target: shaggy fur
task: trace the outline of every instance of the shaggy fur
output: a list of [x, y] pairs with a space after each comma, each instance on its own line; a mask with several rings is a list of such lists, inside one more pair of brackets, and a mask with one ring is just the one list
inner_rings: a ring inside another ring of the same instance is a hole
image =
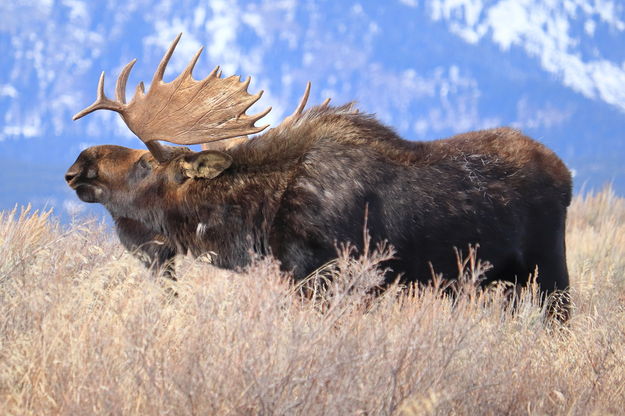
[[83, 201], [103, 203], [114, 219], [120, 239], [127, 248], [141, 251], [160, 268], [178, 253], [216, 253], [215, 262], [220, 267], [235, 268], [248, 264], [251, 253], [274, 256], [299, 280], [336, 256], [336, 244], [348, 242], [362, 249], [363, 229], [366, 223], [373, 242], [387, 240], [397, 251], [396, 258], [386, 265], [394, 271], [387, 276], [392, 280], [399, 273], [405, 282], [429, 282], [433, 270], [451, 279], [458, 275], [455, 248], [466, 251], [469, 245], [479, 244], [479, 257], [494, 265], [484, 284], [497, 280], [526, 283], [529, 275], [538, 270], [537, 282], [546, 294], [566, 290], [569, 284], [565, 255], [564, 229], [567, 208], [571, 199], [571, 175], [563, 163], [552, 151], [514, 129], [502, 128], [472, 132], [433, 142], [408, 142], [370, 116], [356, 112], [352, 105], [337, 107], [316, 107], [304, 113], [294, 124], [273, 129], [232, 149], [211, 153], [225, 164], [211, 180], [188, 174], [188, 170], [204, 152], [194, 153], [182, 148], [171, 148], [168, 161], [158, 165], [147, 151], [111, 146], [96, 146], [83, 151], [65, 177]]

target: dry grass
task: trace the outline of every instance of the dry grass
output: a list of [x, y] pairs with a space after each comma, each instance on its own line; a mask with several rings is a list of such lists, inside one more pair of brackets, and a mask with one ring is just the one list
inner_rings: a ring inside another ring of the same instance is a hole
[[356, 260], [342, 255], [327, 273], [341, 276], [310, 300], [303, 300], [273, 262], [260, 260], [242, 274], [218, 270], [203, 262], [183, 259], [176, 297], [168, 296], [162, 282], [149, 275], [97, 221], [62, 229], [48, 213], [2, 213], [0, 222], [0, 414], [14, 415], [153, 414], [294, 414], [315, 415], [380, 414], [416, 415], [435, 414], [569, 414], [573, 415], [622, 414], [625, 404], [625, 201], [608, 191], [576, 198], [569, 213], [568, 252], [575, 310], [568, 329], [550, 330], [542, 324], [542, 312], [530, 290], [524, 293], [516, 315], [506, 311], [501, 293], [480, 294], [470, 289], [454, 302], [440, 297], [435, 288], [414, 293], [390, 293], [369, 300], [365, 289], [380, 277], [374, 265], [388, 254], [386, 250], [375, 250]]

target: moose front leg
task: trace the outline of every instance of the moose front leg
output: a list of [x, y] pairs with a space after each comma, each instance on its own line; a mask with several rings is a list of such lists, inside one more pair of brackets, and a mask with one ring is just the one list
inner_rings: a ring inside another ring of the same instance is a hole
[[144, 243], [133, 251], [140, 259], [146, 267], [151, 270], [154, 274], [163, 276], [174, 281], [177, 281], [175, 270], [175, 257], [176, 253], [174, 248], [168, 244], [164, 237], [157, 234], [154, 239]]
[[140, 259], [145, 266], [157, 275], [161, 274], [166, 278], [176, 281], [175, 268], [175, 261], [176, 251], [174, 246], [170, 244], [166, 237], [151, 230], [140, 222], [133, 219], [125, 218], [115, 218], [117, 235], [124, 247]]

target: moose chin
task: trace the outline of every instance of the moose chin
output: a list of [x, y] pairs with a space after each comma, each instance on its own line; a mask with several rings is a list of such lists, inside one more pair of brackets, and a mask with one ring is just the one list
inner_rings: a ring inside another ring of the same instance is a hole
[[[103, 91], [104, 73], [100, 78], [97, 101], [76, 115], [75, 120], [99, 108], [118, 112], [131, 130], [147, 145], [147, 151], [103, 144], [83, 151], [64, 177], [82, 201], [103, 204], [113, 217], [120, 240], [129, 250], [140, 253], [150, 267], [172, 271], [172, 259], [178, 254], [200, 255], [214, 251], [216, 266], [233, 269], [248, 264], [252, 253], [274, 256], [295, 279], [302, 279], [337, 255], [337, 244], [348, 243], [362, 249], [364, 223], [373, 241], [392, 244], [397, 255], [387, 263], [389, 283], [399, 275], [404, 282], [430, 282], [433, 270], [452, 280], [458, 274], [455, 250], [478, 244], [480, 258], [494, 266], [486, 274], [483, 284], [501, 280], [525, 285], [537, 269], [537, 282], [544, 295], [560, 297], [560, 320], [568, 316], [568, 276], [565, 252], [565, 219], [572, 192], [571, 174], [562, 161], [549, 149], [514, 129], [500, 128], [466, 133], [445, 139], [427, 142], [408, 142], [370, 115], [359, 112], [353, 104], [334, 107], [324, 104], [305, 110], [310, 88], [309, 83], [297, 109], [279, 125], [248, 140], [247, 135], [259, 133], [266, 128], [253, 125], [271, 109], [250, 117], [245, 112], [263, 93], [251, 95], [246, 91], [250, 81], [241, 82], [239, 77], [222, 78], [217, 68], [202, 81], [193, 80], [192, 71], [202, 49], [176, 79], [168, 83], [162, 81], [163, 72], [179, 40], [180, 34], [162, 59], [147, 94], [141, 83], [131, 101], [126, 104], [125, 87], [134, 60], [124, 68], [117, 81], [116, 100], [108, 99]], [[163, 146], [159, 140], [181, 145], [202, 144], [202, 151], [194, 152], [183, 146]]]

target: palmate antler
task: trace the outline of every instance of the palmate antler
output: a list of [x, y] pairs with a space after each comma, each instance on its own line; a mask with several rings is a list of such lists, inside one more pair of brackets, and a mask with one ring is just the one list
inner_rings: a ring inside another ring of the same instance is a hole
[[[300, 99], [299, 103], [293, 113], [286, 117], [275, 129], [284, 129], [290, 127], [298, 120], [302, 117], [310, 92], [312, 82], [308, 81], [304, 93]], [[217, 142], [206, 143], [202, 144], [202, 150], [226, 150], [237, 146], [247, 141], [248, 140], [247, 135], [226, 140], [222, 140]], [[325, 107], [330, 103], [330, 98], [327, 98], [321, 105], [321, 107]]]
[[[285, 118], [275, 129], [284, 129], [292, 126], [295, 122], [301, 118], [308, 101], [308, 97], [310, 94], [310, 80], [306, 85], [306, 89], [293, 113]], [[202, 144], [202, 150], [227, 150], [246, 142], [248, 140], [247, 135], [226, 140], [221, 140], [217, 142], [205, 143]], [[330, 101], [328, 97], [321, 105], [321, 107], [326, 107]]]
[[97, 98], [93, 104], [76, 114], [72, 119], [76, 120], [96, 110], [106, 109], [118, 112], [126, 124], [145, 144], [159, 162], [166, 160], [165, 152], [156, 139], [184, 145], [198, 144], [257, 133], [269, 126], [255, 127], [254, 123], [270, 111], [271, 107], [258, 114], [250, 116], [245, 113], [249, 107], [259, 100], [263, 91], [251, 96], [247, 91], [250, 78], [242, 83], [237, 75], [222, 79], [218, 66], [205, 79], [198, 81], [193, 79], [192, 71], [203, 49], [199, 50], [184, 71], [173, 81], [166, 83], [162, 80], [165, 69], [182, 34], [179, 34], [162, 59], [154, 75], [149, 91], [145, 94], [143, 83], [138, 84], [134, 97], [126, 104], [125, 92], [127, 80], [136, 58], [124, 67], [116, 83], [116, 101], [107, 98], [104, 92], [104, 71], [99, 79]]

